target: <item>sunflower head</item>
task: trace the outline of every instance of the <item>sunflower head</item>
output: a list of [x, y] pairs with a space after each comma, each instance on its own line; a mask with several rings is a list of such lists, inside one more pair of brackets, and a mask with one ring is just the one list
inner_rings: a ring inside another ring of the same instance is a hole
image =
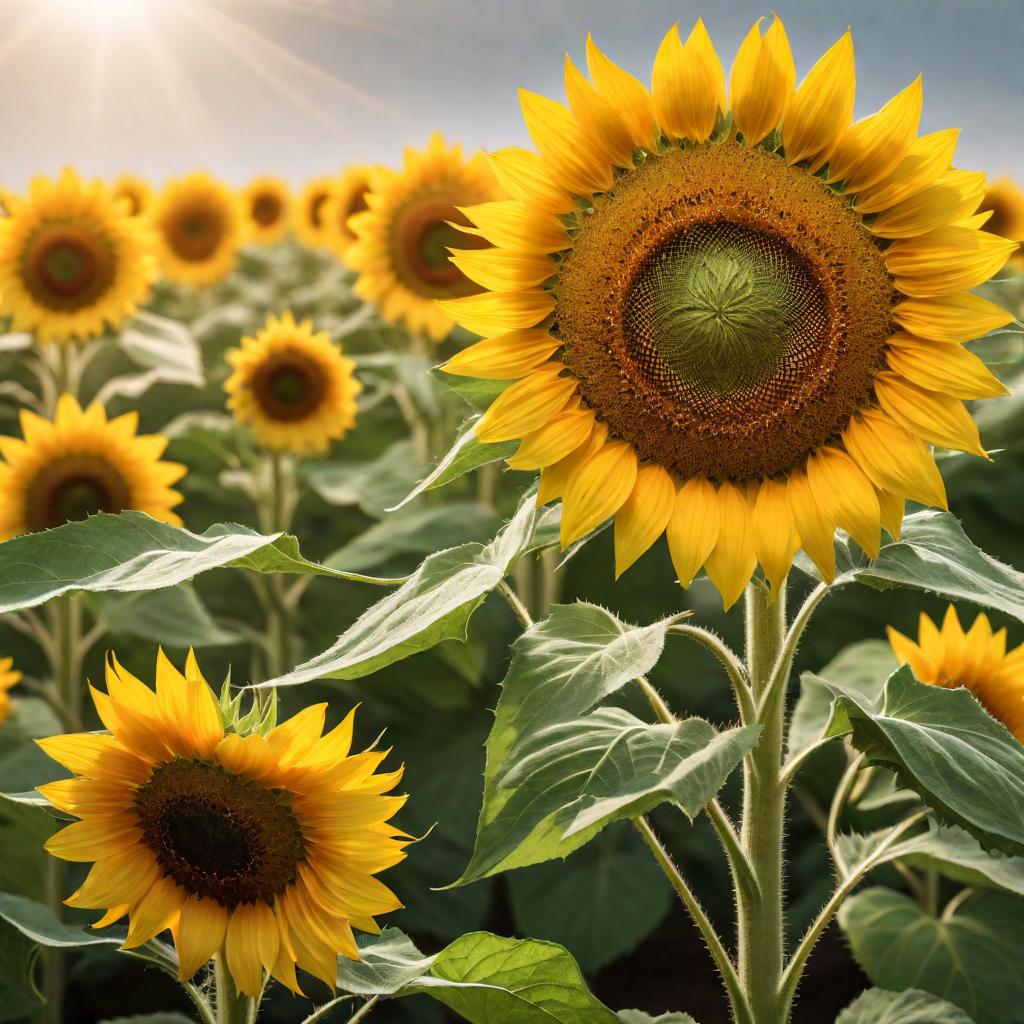
[[40, 342], [82, 340], [117, 327], [147, 299], [156, 271], [153, 236], [145, 223], [132, 217], [100, 180], [84, 181], [71, 169], [65, 169], [58, 180], [36, 177], [25, 196], [6, 195], [10, 215], [0, 219], [0, 315], [11, 316], [14, 329], [33, 332]]
[[9, 657], [0, 658], [0, 725], [7, 721], [13, 705], [8, 691], [22, 679], [22, 672], [13, 669], [13, 659]]
[[323, 227], [325, 244], [342, 260], [355, 240], [355, 235], [348, 223], [352, 216], [367, 209], [366, 196], [370, 189], [374, 168], [369, 165], [354, 165], [349, 167], [333, 185], [330, 194], [323, 207]]
[[983, 200], [979, 208], [979, 212], [991, 214], [984, 224], [984, 230], [996, 235], [1007, 238], [1018, 243], [1014, 258], [1017, 263], [1024, 262], [1024, 190], [1008, 177], [1003, 177], [992, 182], [987, 189]]
[[197, 172], [167, 183], [155, 202], [150, 217], [157, 233], [159, 252], [164, 273], [169, 279], [178, 283], [204, 287], [223, 279], [233, 268], [238, 250], [244, 239], [244, 213], [241, 202], [232, 189], [203, 172]]
[[296, 200], [293, 213], [293, 224], [296, 235], [308, 247], [320, 247], [326, 245], [326, 206], [333, 189], [334, 179], [328, 176], [319, 176], [306, 182]]
[[980, 613], [966, 633], [962, 628], [955, 607], [949, 604], [940, 629], [924, 612], [920, 614], [917, 642], [890, 627], [886, 630], [893, 650], [901, 664], [909, 664], [919, 682], [949, 688], [966, 687], [990, 714], [1000, 721], [1020, 740], [1024, 743], [1024, 644], [1008, 652], [1006, 629], [993, 630], [986, 616]]
[[141, 176], [129, 173], [122, 173], [114, 181], [111, 186], [111, 190], [115, 198], [121, 202], [123, 206], [131, 216], [139, 216], [148, 214], [152, 207], [155, 194], [150, 182]]
[[455, 248], [452, 262], [484, 292], [437, 303], [453, 319], [485, 339], [448, 361], [448, 372], [512, 382], [479, 422], [475, 432], [483, 442], [522, 440], [510, 466], [541, 471], [540, 502], [562, 497], [562, 543], [566, 546], [614, 515], [617, 574], [625, 570], [665, 532], [679, 581], [686, 586], [703, 567], [730, 606], [759, 565], [776, 588], [803, 547], [827, 581], [834, 577], [833, 531], [841, 526], [872, 556], [878, 554], [881, 527], [898, 536], [906, 498], [944, 507], [945, 493], [929, 444], [983, 454], [976, 427], [961, 400], [1001, 395], [1006, 390], [961, 343], [1010, 321], [1010, 314], [970, 292], [1004, 265], [1014, 245], [981, 230], [973, 216], [984, 193], [984, 175], [951, 169], [956, 131], [917, 136], [923, 94], [917, 78], [875, 114], [851, 125], [855, 80], [852, 42], [848, 32], [813, 67], [799, 88], [785, 30], [776, 18], [766, 32], [758, 21], [740, 46], [729, 83], [702, 21], [684, 43], [673, 27], [656, 54], [650, 90], [587, 41], [588, 78], [567, 58], [564, 78], [569, 106], [523, 91], [523, 114], [537, 153], [511, 147], [491, 156], [495, 174], [513, 199], [469, 208], [470, 240], [492, 242], [492, 249]]
[[291, 214], [291, 194], [288, 185], [280, 178], [269, 176], [261, 176], [250, 181], [241, 194], [247, 218], [249, 238], [260, 244], [271, 244], [282, 239], [289, 229]]
[[243, 337], [241, 347], [230, 351], [226, 357], [234, 370], [225, 384], [229, 406], [238, 422], [250, 426], [260, 443], [271, 450], [303, 454], [326, 451], [332, 441], [341, 438], [354, 426], [357, 412], [356, 398], [363, 388], [354, 375], [355, 366], [325, 332], [315, 332], [309, 319], [298, 324], [288, 311], [280, 319], [271, 316], [255, 337]]
[[221, 953], [239, 989], [252, 997], [261, 993], [265, 971], [297, 993], [296, 964], [334, 988], [338, 954], [359, 959], [352, 928], [378, 932], [375, 916], [399, 908], [398, 899], [373, 876], [403, 859], [408, 837], [387, 822], [404, 803], [404, 797], [389, 795], [403, 772], [377, 773], [387, 751], [351, 752], [354, 713], [324, 735], [326, 704], [313, 705], [266, 732], [239, 733], [229, 725], [190, 651], [183, 675], [160, 653], [157, 658], [155, 692], [111, 659], [106, 672], [107, 693], [91, 689], [97, 713], [108, 733], [72, 734], [36, 741], [75, 776], [39, 788], [52, 805], [79, 818], [47, 841], [46, 850], [60, 859], [94, 863], [84, 883], [66, 902], [73, 907], [105, 910], [95, 928], [128, 916], [127, 949], [135, 948], [169, 928], [179, 956], [181, 981], [189, 979], [216, 953]]
[[450, 256], [451, 247], [490, 248], [485, 238], [464, 233], [452, 225], [469, 226], [463, 207], [496, 202], [502, 194], [482, 152], [466, 160], [459, 145], [448, 148], [441, 135], [435, 132], [424, 150], [406, 149], [402, 171], [375, 170], [366, 199], [367, 209], [350, 217], [348, 224], [357, 239], [346, 252], [346, 262], [359, 273], [355, 291], [378, 306], [385, 318], [436, 341], [444, 340], [454, 323], [436, 304], [434, 300], [477, 294], [481, 289]]
[[97, 512], [116, 513], [131, 508], [159, 520], [181, 526], [181, 519], [171, 510], [183, 500], [172, 487], [186, 472], [184, 465], [160, 460], [168, 441], [159, 435], [137, 435], [138, 414], [133, 411], [108, 421], [103, 407], [96, 402], [83, 410], [72, 396], [66, 394], [60, 397], [53, 422], [24, 409], [19, 413], [23, 439], [0, 436], [0, 539], [57, 527], [69, 521], [82, 520]]

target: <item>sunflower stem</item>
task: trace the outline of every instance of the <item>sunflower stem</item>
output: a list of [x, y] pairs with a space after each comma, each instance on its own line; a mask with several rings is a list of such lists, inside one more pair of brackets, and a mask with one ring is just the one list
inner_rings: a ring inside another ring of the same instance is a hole
[[215, 998], [216, 1020], [218, 1024], [254, 1024], [258, 1005], [258, 1001], [240, 992], [235, 985], [234, 980], [224, 960], [223, 951], [214, 956]]
[[784, 1024], [786, 1018], [779, 1015], [779, 998], [784, 966], [783, 841], [786, 786], [781, 774], [785, 709], [785, 699], [762, 700], [773, 684], [784, 691], [787, 679], [779, 679], [776, 668], [786, 637], [786, 596], [784, 587], [773, 601], [765, 587], [755, 582], [747, 586], [745, 603], [746, 633], [746, 670], [755, 704], [759, 705], [758, 721], [762, 730], [757, 746], [745, 759], [741, 843], [756, 882], [756, 890], [741, 886], [737, 888], [738, 966], [739, 976], [754, 1024]]
[[[46, 1001], [42, 1016], [42, 1024], [61, 1024], [63, 1017], [64, 972], [64, 951], [58, 947], [45, 947], [42, 951], [43, 981], [43, 994]], [[57, 920], [61, 920], [63, 907], [62, 901], [65, 877], [65, 862], [55, 857], [49, 857], [47, 864], [46, 887], [46, 904]]]
[[[286, 578], [279, 574], [272, 574], [267, 578], [268, 608], [268, 678], [275, 678], [287, 672], [294, 664], [292, 608], [288, 600]], [[265, 498], [264, 517], [267, 533], [287, 533], [290, 528], [297, 498], [292, 467], [281, 453], [272, 452], [268, 460], [268, 483]]]

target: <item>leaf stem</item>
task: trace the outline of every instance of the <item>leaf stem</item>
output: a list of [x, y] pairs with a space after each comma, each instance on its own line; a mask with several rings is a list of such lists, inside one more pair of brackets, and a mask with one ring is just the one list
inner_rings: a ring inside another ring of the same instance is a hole
[[531, 627], [534, 623], [532, 617], [526, 607], [517, 595], [512, 587], [503, 579], [497, 588], [508, 603], [517, 618], [524, 629]]
[[313, 1012], [303, 1019], [302, 1024], [312, 1024], [323, 1019], [336, 1007], [342, 1003], [356, 998], [351, 994], [343, 994], [316, 1008]]
[[741, 724], [746, 725], [756, 721], [756, 710], [746, 669], [741, 661], [722, 639], [712, 632], [704, 628], [684, 623], [678, 623], [669, 627], [669, 632], [688, 637], [698, 642], [712, 652], [722, 665], [728, 676], [736, 698], [740, 716]]
[[851, 760], [834, 793], [830, 808], [826, 826], [826, 842], [834, 867], [837, 883], [846, 876], [847, 870], [837, 846], [836, 839], [840, 817], [864, 763], [864, 754], [859, 754]]
[[379, 995], [375, 995], [365, 1002], [349, 1019], [348, 1024], [355, 1024], [369, 1014], [378, 1003], [381, 997]]

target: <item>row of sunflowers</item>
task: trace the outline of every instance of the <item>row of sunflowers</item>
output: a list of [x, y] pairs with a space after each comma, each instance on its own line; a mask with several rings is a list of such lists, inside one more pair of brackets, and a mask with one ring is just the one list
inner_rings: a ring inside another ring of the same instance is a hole
[[1024, 452], [1019, 384], [1024, 377], [1024, 192], [955, 165], [956, 129], [920, 135], [920, 77], [873, 115], [854, 122], [855, 61], [847, 31], [799, 84], [783, 22], [752, 26], [727, 77], [704, 24], [665, 35], [646, 86], [586, 40], [587, 74], [566, 58], [567, 105], [524, 91], [523, 113], [534, 146], [467, 155], [436, 134], [398, 168], [358, 167], [291, 189], [266, 176], [238, 191], [200, 172], [154, 187], [136, 176], [90, 182], [71, 170], [0, 195], [0, 362], [0, 650], [0, 923], [0, 1020], [253, 1023], [256, 1019], [570, 1024], [1017, 1023], [1024, 987], [1024, 650], [1007, 639], [1024, 619]]

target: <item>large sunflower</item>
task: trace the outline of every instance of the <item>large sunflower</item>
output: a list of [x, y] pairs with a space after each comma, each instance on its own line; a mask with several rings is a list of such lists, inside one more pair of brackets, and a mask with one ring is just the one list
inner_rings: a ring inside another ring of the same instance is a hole
[[121, 200], [126, 206], [128, 213], [133, 216], [146, 215], [152, 208], [155, 193], [149, 182], [144, 177], [126, 172], [119, 175], [111, 185], [111, 190], [115, 198]]
[[341, 439], [354, 424], [357, 412], [356, 397], [363, 388], [354, 375], [355, 363], [346, 358], [325, 332], [314, 332], [309, 319], [297, 324], [289, 311], [279, 319], [271, 316], [254, 338], [243, 337], [241, 347], [230, 351], [227, 357], [234, 370], [224, 385], [230, 397], [228, 403], [238, 422], [250, 425], [258, 440], [269, 449], [301, 453], [325, 451], [332, 440]]
[[156, 273], [153, 236], [145, 224], [131, 217], [100, 180], [84, 181], [72, 170], [66, 168], [56, 182], [43, 176], [33, 180], [27, 195], [5, 194], [10, 216], [0, 219], [0, 315], [11, 316], [13, 329], [33, 332], [40, 342], [81, 340], [118, 327], [147, 297]]
[[12, 703], [8, 691], [22, 679], [22, 673], [13, 669], [13, 659], [10, 657], [0, 658], [0, 724], [4, 723], [9, 717]]
[[168, 182], [156, 200], [150, 217], [158, 235], [161, 260], [165, 275], [172, 281], [203, 287], [223, 279], [233, 268], [238, 250], [244, 240], [244, 214], [240, 200], [231, 189], [204, 172], [197, 172]]
[[373, 876], [403, 859], [407, 837], [386, 822], [402, 805], [405, 797], [388, 795], [403, 773], [374, 774], [388, 752], [350, 753], [354, 712], [324, 736], [326, 703], [307, 707], [263, 736], [226, 730], [220, 709], [191, 652], [182, 676], [161, 653], [157, 660], [155, 693], [112, 659], [106, 668], [107, 694], [91, 690], [97, 713], [110, 734], [80, 733], [38, 740], [41, 747], [76, 776], [39, 787], [54, 806], [80, 818], [47, 841], [46, 850], [63, 860], [95, 862], [81, 888], [66, 901], [72, 907], [107, 910], [95, 928], [129, 915], [126, 949], [137, 947], [170, 928], [180, 961], [180, 979], [187, 980], [215, 954], [221, 952], [239, 990], [252, 997], [261, 993], [264, 969], [297, 993], [296, 964], [335, 988], [338, 954], [359, 959], [351, 927], [378, 933], [374, 916], [399, 908], [398, 899]]
[[333, 178], [322, 176], [309, 180], [303, 187], [296, 201], [293, 214], [293, 224], [297, 237], [309, 247], [320, 247], [326, 244], [325, 208], [331, 194]]
[[889, 626], [887, 631], [892, 648], [901, 664], [909, 664], [918, 681], [948, 688], [966, 687], [993, 717], [1000, 721], [1020, 740], [1024, 743], [1024, 644], [1008, 652], [1006, 629], [993, 632], [987, 616], [980, 614], [965, 634], [954, 606], [949, 605], [940, 630], [927, 614], [921, 613], [917, 643]]
[[436, 341], [443, 340], [452, 328], [452, 319], [435, 305], [434, 300], [474, 294], [482, 290], [449, 257], [449, 248], [454, 245], [490, 246], [459, 231], [452, 224], [469, 225], [460, 208], [497, 200], [501, 194], [483, 154], [478, 153], [466, 161], [458, 144], [448, 149], [440, 133], [434, 133], [424, 151], [406, 149], [402, 172], [380, 168], [373, 173], [371, 190], [366, 194], [367, 210], [350, 218], [348, 224], [358, 239], [346, 252], [346, 262], [360, 274], [355, 287], [360, 296], [375, 303], [389, 321], [402, 324], [413, 334], [424, 334]]
[[168, 441], [159, 435], [136, 435], [138, 416], [134, 411], [108, 420], [102, 405], [93, 404], [83, 411], [72, 395], [61, 395], [53, 422], [24, 409], [19, 413], [23, 439], [0, 436], [0, 539], [56, 527], [99, 512], [116, 513], [129, 509], [141, 511], [159, 520], [181, 526], [181, 519], [171, 510], [183, 500], [172, 487], [186, 472], [184, 465], [160, 460]]
[[494, 402], [476, 429], [483, 442], [523, 439], [511, 466], [541, 470], [540, 502], [562, 497], [562, 544], [569, 544], [614, 515], [617, 573], [626, 569], [665, 531], [678, 577], [685, 587], [703, 566], [730, 606], [759, 564], [776, 588], [802, 546], [828, 581], [834, 577], [833, 530], [842, 526], [873, 556], [879, 551], [880, 525], [898, 535], [905, 498], [945, 507], [945, 492], [928, 444], [983, 454], [976, 426], [960, 400], [1002, 394], [1005, 389], [961, 343], [1008, 322], [1011, 314], [969, 292], [1004, 264], [1014, 245], [980, 230], [971, 218], [984, 192], [984, 175], [950, 169], [956, 130], [916, 137], [923, 94], [917, 79], [873, 116], [852, 124], [855, 61], [848, 32], [823, 56], [794, 93], [794, 64], [779, 20], [762, 35], [759, 21], [744, 40], [732, 70], [729, 105], [723, 70], [701, 21], [684, 44], [673, 27], [655, 59], [651, 92], [587, 42], [589, 81], [566, 59], [569, 107], [523, 91], [523, 115], [540, 155], [515, 148], [494, 153], [492, 166], [513, 199], [467, 210], [476, 232], [496, 248], [456, 253], [452, 261], [487, 292], [438, 304], [459, 323], [486, 338], [446, 364], [449, 372], [515, 382]]
[[983, 200], [979, 208], [980, 212], [991, 212], [991, 216], [984, 224], [984, 230], [1019, 243], [1014, 256], [1016, 262], [1024, 262], [1024, 190], [1009, 178], [1003, 177], [992, 182], [987, 189]]
[[290, 224], [291, 206], [290, 190], [286, 182], [279, 178], [270, 176], [261, 176], [252, 180], [241, 193], [247, 216], [249, 237], [254, 241], [261, 244], [271, 244], [278, 241], [287, 233]]
[[348, 168], [334, 184], [323, 208], [323, 230], [325, 243], [338, 257], [343, 259], [356, 238], [348, 223], [350, 217], [367, 209], [366, 196], [371, 187], [374, 168], [369, 165], [353, 165]]

